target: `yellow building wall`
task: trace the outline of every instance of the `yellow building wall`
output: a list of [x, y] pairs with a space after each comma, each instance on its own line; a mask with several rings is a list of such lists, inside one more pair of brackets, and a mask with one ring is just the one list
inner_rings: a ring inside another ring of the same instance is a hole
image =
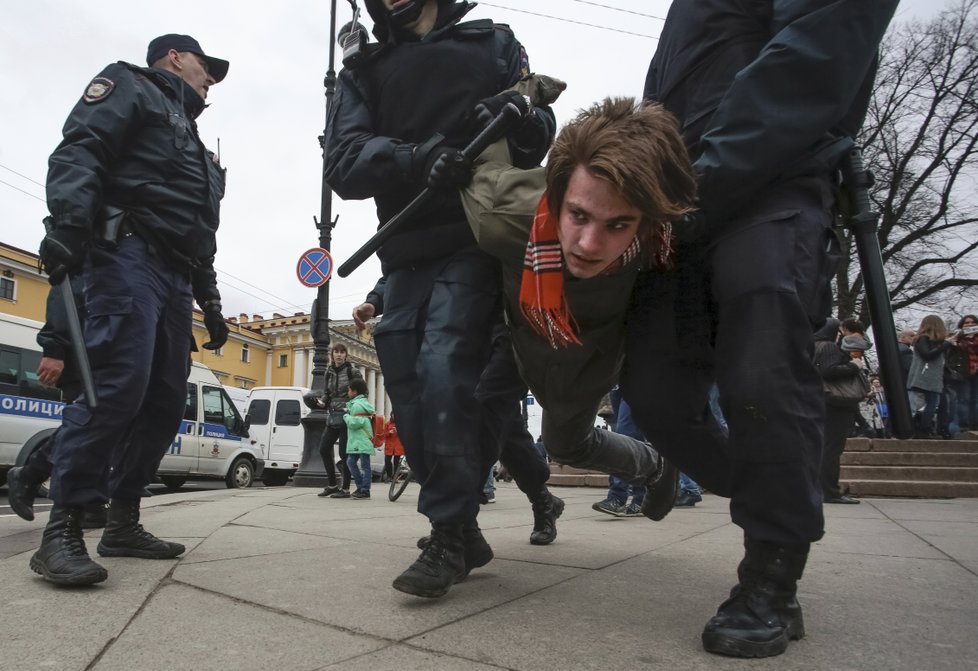
[[0, 243], [0, 276], [14, 283], [14, 295], [12, 299], [0, 298], [0, 311], [19, 317], [44, 322], [47, 296], [50, 288], [46, 275], [41, 275], [37, 270], [38, 257], [34, 254]]
[[[266, 370], [269, 353], [269, 348], [263, 337], [232, 323], [228, 324], [230, 335], [226, 344], [219, 350], [213, 351], [204, 349], [202, 345], [210, 339], [203, 322], [203, 315], [194, 309], [193, 335], [199, 351], [191, 353], [193, 359], [208, 366], [225, 386], [237, 387], [246, 389], [266, 385]], [[248, 361], [243, 361], [241, 357], [247, 343]]]

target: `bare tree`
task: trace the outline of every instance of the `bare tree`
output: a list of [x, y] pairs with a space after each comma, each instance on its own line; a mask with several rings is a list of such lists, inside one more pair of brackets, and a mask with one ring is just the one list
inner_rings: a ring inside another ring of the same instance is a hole
[[[865, 161], [876, 177], [872, 198], [881, 216], [879, 238], [894, 310], [914, 308], [941, 313], [964, 304], [965, 308], [978, 304], [973, 288], [978, 286], [978, 192], [976, 140], [978, 127], [978, 0], [959, 0], [932, 20], [908, 22], [894, 26], [882, 45], [879, 68], [867, 117], [858, 142], [864, 146]], [[842, 267], [836, 277], [839, 314], [869, 321], [862, 280], [851, 239], [847, 239]]]

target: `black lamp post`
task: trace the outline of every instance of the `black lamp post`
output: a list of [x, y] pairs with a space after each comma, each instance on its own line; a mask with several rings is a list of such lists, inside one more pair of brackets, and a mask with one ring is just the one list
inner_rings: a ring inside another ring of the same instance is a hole
[[[327, 482], [325, 467], [334, 468], [334, 464], [324, 465], [318, 450], [328, 417], [328, 408], [314, 408], [302, 421], [304, 432], [303, 452], [300, 466], [293, 478], [293, 486], [312, 487], [324, 487]], [[329, 282], [325, 282], [317, 288], [317, 297], [312, 305], [311, 328], [314, 345], [312, 380], [312, 390], [320, 396], [324, 394], [326, 368], [330, 363], [329, 353], [330, 345], [328, 305], [329, 297]], [[332, 218], [332, 190], [323, 179], [322, 186], [320, 219], [314, 220], [319, 233], [319, 246], [327, 251], [331, 248], [332, 229], [336, 223]], [[334, 64], [336, 25], [336, 0], [330, 0], [329, 52], [328, 67], [324, 80], [326, 117], [328, 115], [335, 89], [336, 75]], [[325, 133], [319, 137], [325, 168], [326, 152]]]

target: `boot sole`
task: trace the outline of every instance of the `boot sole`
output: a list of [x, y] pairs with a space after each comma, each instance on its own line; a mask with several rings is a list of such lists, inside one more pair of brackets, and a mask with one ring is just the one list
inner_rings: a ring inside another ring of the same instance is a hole
[[13, 512], [26, 521], [33, 521], [35, 517], [33, 507], [26, 507], [19, 503], [15, 503], [15, 500], [8, 497], [8, 504]]
[[103, 557], [129, 557], [147, 559], [173, 559], [178, 557], [185, 552], [185, 547], [178, 552], [163, 554], [137, 550], [129, 548], [113, 548], [104, 546], [101, 542], [97, 548], [98, 554]]
[[426, 598], [437, 598], [445, 595], [449, 590], [450, 586], [436, 590], [427, 590], [419, 589], [414, 586], [396, 579], [392, 583], [393, 588], [401, 592], [415, 596]]
[[789, 640], [801, 640], [805, 635], [803, 622], [793, 622], [788, 625], [784, 632], [770, 641], [762, 642], [753, 642], [740, 639], [717, 632], [703, 632], [701, 637], [703, 648], [710, 653], [733, 657], [748, 658], [762, 658], [780, 655], [785, 652], [788, 646]]
[[38, 559], [32, 557], [30, 561], [30, 568], [36, 573], [42, 576], [45, 580], [54, 584], [77, 586], [91, 585], [105, 581], [108, 576], [107, 570], [102, 567], [98, 567], [89, 571], [72, 574], [63, 575], [50, 573]]

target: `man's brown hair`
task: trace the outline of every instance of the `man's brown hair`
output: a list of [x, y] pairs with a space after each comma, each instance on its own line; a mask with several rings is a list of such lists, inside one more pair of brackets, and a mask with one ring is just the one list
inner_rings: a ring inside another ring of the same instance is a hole
[[[652, 102], [637, 103], [633, 98], [618, 97], [605, 99], [580, 112], [577, 117], [562, 128], [550, 152], [546, 168], [547, 202], [552, 214], [558, 216], [572, 174], [578, 165], [584, 165], [591, 174], [612, 184], [627, 202], [641, 211], [643, 217], [640, 234], [644, 239], [663, 240], [667, 245], [669, 223], [695, 210], [696, 179], [675, 117], [660, 105]], [[665, 251], [653, 248], [653, 253]]]

